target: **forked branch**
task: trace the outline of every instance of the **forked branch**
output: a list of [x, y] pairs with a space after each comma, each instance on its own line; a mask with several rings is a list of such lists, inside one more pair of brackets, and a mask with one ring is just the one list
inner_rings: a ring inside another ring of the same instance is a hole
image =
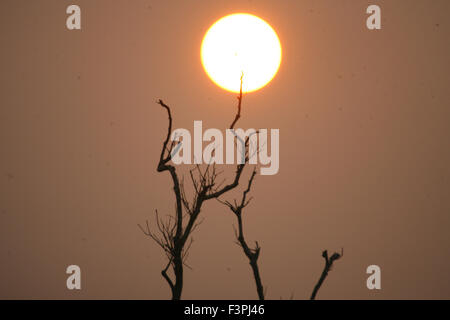
[[248, 193], [250, 192], [253, 181], [256, 174], [256, 169], [254, 169], [248, 183], [247, 189], [243, 193], [242, 197], [239, 203], [235, 200], [233, 204], [228, 201], [222, 202], [224, 201], [219, 200], [220, 202], [230, 208], [230, 209], [235, 215], [237, 219], [238, 223], [238, 231], [235, 230], [238, 245], [242, 248], [244, 253], [248, 259], [252, 269], [255, 281], [258, 297], [260, 300], [264, 300], [265, 295], [259, 270], [258, 264], [258, 260], [261, 248], [256, 240], [255, 248], [250, 248], [245, 239], [244, 235], [242, 213], [243, 209], [250, 203], [251, 199], [247, 199]]
[[332, 268], [334, 261], [338, 260], [339, 259], [343, 256], [343, 248], [340, 254], [335, 252], [329, 259], [327, 250], [323, 251], [322, 256], [325, 260], [325, 263], [323, 271], [319, 280], [314, 289], [310, 298], [310, 300], [314, 300], [317, 294], [317, 293], [328, 274], [328, 273]]

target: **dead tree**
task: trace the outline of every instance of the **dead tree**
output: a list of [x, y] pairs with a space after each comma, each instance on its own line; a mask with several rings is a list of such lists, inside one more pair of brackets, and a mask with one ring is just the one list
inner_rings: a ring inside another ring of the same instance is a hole
[[[255, 248], [250, 248], [244, 238], [242, 211], [248, 204], [251, 199], [247, 199], [247, 195], [250, 191], [256, 173], [255, 169], [249, 180], [247, 188], [244, 192], [240, 204], [235, 201], [234, 205], [228, 202], [223, 202], [218, 198], [220, 197], [238, 186], [244, 169], [249, 160], [249, 137], [246, 138], [243, 149], [244, 155], [244, 161], [236, 166], [233, 180], [222, 187], [223, 183], [217, 183], [217, 179], [220, 174], [216, 169], [215, 164], [208, 164], [204, 170], [198, 165], [189, 171], [190, 178], [194, 191], [193, 199], [187, 199], [183, 181], [180, 177], [174, 165], [170, 164], [174, 151], [178, 145], [170, 139], [172, 132], [172, 116], [170, 107], [161, 100], [158, 100], [158, 104], [168, 112], [168, 130], [167, 135], [163, 143], [157, 167], [158, 172], [168, 171], [172, 181], [175, 198], [175, 216], [169, 215], [167, 219], [161, 218], [156, 210], [156, 223], [157, 231], [152, 231], [148, 222], [145, 227], [138, 225], [142, 232], [156, 242], [165, 252], [168, 262], [161, 272], [162, 276], [168, 284], [171, 290], [173, 300], [181, 299], [183, 284], [183, 275], [185, 263], [193, 240], [191, 235], [200, 223], [198, 219], [203, 205], [207, 200], [216, 199], [228, 206], [236, 215], [238, 222], [237, 240], [249, 260], [253, 273], [259, 299], [264, 300], [264, 292], [258, 266], [258, 260], [261, 249], [257, 241]], [[324, 251], [325, 267], [310, 299], [314, 299], [335, 260], [339, 259], [343, 255], [335, 253], [329, 259], [327, 251]], [[241, 116], [242, 96], [242, 76], [236, 116], [230, 126], [232, 130]], [[173, 273], [172, 278], [168, 273], [170, 268]]]
[[244, 253], [248, 259], [253, 272], [257, 292], [259, 300], [264, 300], [264, 291], [258, 265], [258, 260], [260, 252], [260, 247], [257, 241], [256, 242], [255, 248], [250, 248], [247, 243], [244, 236], [242, 214], [243, 209], [250, 203], [251, 199], [250, 197], [247, 201], [247, 196], [250, 191], [254, 178], [256, 174], [256, 169], [254, 169], [248, 183], [247, 189], [243, 193], [242, 199], [239, 204], [235, 199], [234, 205], [227, 201], [224, 202], [218, 199], [221, 203], [229, 207], [231, 211], [235, 214], [238, 222], [238, 230], [235, 229], [235, 233], [238, 245], [242, 248]]
[[323, 251], [322, 256], [325, 260], [325, 263], [323, 271], [320, 278], [319, 279], [313, 290], [310, 300], [314, 300], [317, 294], [317, 293], [328, 274], [328, 273], [332, 268], [334, 261], [338, 260], [339, 259], [343, 256], [343, 248], [340, 254], [335, 252], [329, 259], [327, 250]]
[[[139, 225], [140, 229], [163, 249], [168, 259], [168, 263], [160, 273], [167, 282], [171, 290], [173, 300], [181, 299], [183, 284], [183, 274], [185, 263], [189, 249], [192, 243], [192, 233], [199, 224], [198, 218], [203, 205], [207, 200], [216, 199], [238, 186], [243, 171], [248, 161], [247, 149], [249, 138], [245, 142], [245, 161], [237, 165], [233, 180], [229, 183], [223, 186], [217, 183], [217, 179], [220, 173], [216, 171], [215, 164], [207, 166], [204, 170], [198, 165], [190, 171], [190, 177], [194, 191], [194, 199], [188, 199], [184, 190], [183, 179], [180, 179], [175, 166], [170, 163], [176, 142], [172, 141], [169, 143], [172, 132], [172, 116], [170, 107], [161, 100], [158, 100], [158, 104], [167, 111], [169, 123], [167, 135], [163, 143], [157, 168], [158, 173], [168, 171], [171, 177], [175, 199], [175, 216], [171, 216], [167, 219], [162, 219], [156, 213], [156, 224], [158, 232], [152, 231], [147, 220], [145, 228]], [[242, 95], [242, 76], [238, 100], [237, 113], [229, 129], [234, 129], [234, 127], [241, 115]], [[168, 271], [171, 266], [173, 277], [169, 276]]]

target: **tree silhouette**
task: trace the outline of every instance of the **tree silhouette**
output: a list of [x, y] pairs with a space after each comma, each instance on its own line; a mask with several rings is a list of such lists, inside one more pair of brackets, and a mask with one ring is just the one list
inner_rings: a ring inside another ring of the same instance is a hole
[[[243, 191], [243, 195], [239, 203], [235, 199], [233, 204], [228, 201], [217, 200], [229, 208], [236, 216], [238, 224], [238, 229], [234, 228], [238, 246], [242, 248], [244, 253], [248, 259], [253, 273], [254, 280], [256, 285], [256, 289], [259, 300], [264, 300], [266, 295], [263, 287], [258, 264], [258, 260], [261, 248], [259, 245], [258, 241], [255, 241], [255, 248], [250, 248], [247, 243], [244, 236], [243, 220], [242, 216], [243, 210], [250, 202], [252, 198], [247, 198], [257, 171], [254, 169], [248, 183], [247, 189]], [[331, 270], [334, 262], [343, 256], [343, 248], [341, 254], [335, 252], [329, 259], [327, 250], [323, 251], [322, 255], [325, 260], [325, 264], [324, 269], [318, 281], [313, 290], [310, 300], [314, 300], [320, 288], [327, 276], [329, 271]], [[292, 295], [290, 299], [294, 299]]]
[[[245, 141], [244, 151], [245, 157], [243, 163], [238, 164], [232, 182], [223, 186], [216, 181], [220, 174], [216, 169], [215, 164], [208, 164], [204, 170], [198, 165], [189, 171], [190, 177], [194, 191], [194, 199], [188, 199], [185, 192], [183, 182], [180, 178], [175, 167], [169, 163], [172, 158], [172, 153], [176, 147], [175, 142], [169, 143], [172, 131], [172, 116], [170, 107], [160, 99], [157, 103], [167, 111], [169, 123], [167, 135], [163, 143], [157, 168], [158, 172], [169, 172], [172, 180], [175, 199], [175, 216], [171, 216], [167, 219], [161, 219], [156, 211], [156, 220], [157, 232], [152, 231], [147, 220], [146, 227], [139, 226], [143, 233], [155, 241], [164, 251], [168, 259], [168, 263], [161, 273], [171, 289], [173, 301], [181, 299], [183, 284], [183, 274], [185, 262], [192, 243], [192, 233], [201, 222], [198, 218], [204, 203], [209, 200], [218, 198], [238, 186], [243, 171], [249, 159], [248, 150], [249, 136]], [[232, 131], [241, 116], [242, 94], [242, 86], [243, 76], [241, 76], [240, 92], [238, 98], [237, 113], [230, 127]], [[171, 266], [175, 279], [171, 278], [167, 272]]]
[[[261, 248], [256, 240], [256, 248], [250, 248], [245, 239], [242, 214], [244, 209], [250, 202], [252, 198], [247, 198], [256, 174], [256, 169], [254, 169], [249, 179], [247, 187], [243, 192], [240, 202], [235, 200], [233, 204], [228, 201], [222, 201], [220, 197], [238, 186], [245, 167], [249, 161], [249, 146], [250, 136], [247, 136], [242, 150], [244, 161], [236, 166], [234, 177], [231, 182], [222, 187], [223, 183], [216, 183], [220, 173], [216, 169], [215, 163], [209, 163], [203, 170], [198, 164], [188, 172], [194, 192], [193, 198], [189, 199], [186, 194], [184, 184], [184, 178], [180, 177], [175, 167], [169, 163], [172, 159], [173, 154], [177, 152], [177, 147], [181, 142], [170, 141], [173, 121], [170, 107], [161, 100], [156, 101], [168, 113], [168, 130], [167, 135], [163, 143], [157, 167], [158, 172], [168, 171], [172, 181], [175, 198], [175, 214], [165, 219], [161, 218], [157, 210], [155, 216], [157, 231], [152, 231], [147, 220], [145, 227], [138, 224], [143, 233], [157, 243], [164, 251], [168, 260], [167, 265], [162, 269], [161, 274], [171, 288], [172, 300], [180, 300], [183, 288], [183, 274], [189, 250], [193, 241], [192, 234], [202, 221], [198, 219], [203, 205], [207, 200], [215, 199], [225, 205], [235, 214], [239, 226], [235, 231], [237, 242], [248, 259], [252, 270], [259, 300], [265, 300], [265, 294], [258, 265], [258, 260]], [[332, 267], [334, 261], [338, 260], [343, 254], [334, 253], [329, 259], [326, 249], [323, 253], [325, 261], [325, 266], [321, 276], [312, 293], [311, 300], [315, 299], [317, 293]], [[241, 116], [241, 111], [243, 94], [242, 90], [243, 74], [240, 80], [240, 92], [238, 98], [237, 112], [230, 126], [232, 131]], [[168, 273], [170, 267], [173, 273], [172, 278]], [[256, 152], [260, 151], [256, 147]]]
[[248, 259], [253, 272], [257, 292], [259, 300], [264, 300], [264, 291], [258, 265], [258, 260], [260, 252], [260, 247], [257, 241], [254, 249], [250, 248], [247, 243], [244, 236], [243, 225], [242, 212], [245, 207], [251, 202], [251, 198], [247, 199], [247, 196], [250, 191], [254, 178], [256, 174], [256, 169], [254, 169], [248, 183], [247, 189], [243, 193], [242, 199], [239, 204], [235, 199], [234, 205], [227, 201], [224, 202], [219, 199], [218, 200], [225, 205], [229, 207], [231, 211], [235, 214], [238, 222], [238, 230], [235, 229], [235, 233], [237, 240], [237, 244], [242, 248], [244, 253]]
[[322, 256], [325, 260], [325, 263], [323, 271], [320, 278], [319, 278], [318, 282], [314, 288], [312, 294], [310, 298], [310, 300], [314, 300], [317, 294], [317, 293], [328, 274], [328, 273], [332, 268], [334, 261], [338, 260], [339, 259], [343, 256], [343, 248], [340, 254], [335, 252], [329, 259], [327, 250], [323, 251]]

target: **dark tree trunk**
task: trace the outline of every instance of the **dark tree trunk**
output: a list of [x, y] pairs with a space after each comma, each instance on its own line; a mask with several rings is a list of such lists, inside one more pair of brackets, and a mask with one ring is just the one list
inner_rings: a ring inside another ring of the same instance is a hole
[[252, 268], [256, 285], [257, 287], [257, 291], [259, 300], [264, 300], [264, 291], [260, 275], [258, 265], [256, 259], [255, 261], [251, 261], [250, 264]]
[[175, 276], [175, 283], [172, 289], [172, 300], [180, 300], [181, 298], [183, 286], [183, 262], [180, 253], [180, 256], [175, 258], [173, 264], [174, 262], [174, 266], [173, 268]]

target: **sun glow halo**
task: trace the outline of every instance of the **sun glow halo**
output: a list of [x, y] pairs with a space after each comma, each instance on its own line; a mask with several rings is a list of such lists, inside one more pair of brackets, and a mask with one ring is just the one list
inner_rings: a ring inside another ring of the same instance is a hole
[[226, 16], [215, 22], [206, 33], [203, 39], [201, 47], [201, 59], [203, 67], [210, 79], [220, 87], [231, 92], [240, 92], [240, 76], [243, 75], [243, 92], [252, 92], [265, 86], [274, 78], [280, 66], [282, 53], [281, 46], [278, 36], [269, 24], [260, 18], [250, 14], [239, 13]]

